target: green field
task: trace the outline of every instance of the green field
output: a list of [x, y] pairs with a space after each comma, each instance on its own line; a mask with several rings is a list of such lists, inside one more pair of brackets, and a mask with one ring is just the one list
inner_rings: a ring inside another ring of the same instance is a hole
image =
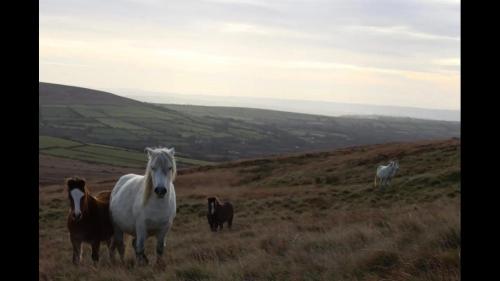
[[82, 145], [81, 143], [63, 139], [54, 137], [46, 136], [39, 136], [39, 147], [42, 151], [43, 148], [45, 150], [51, 148], [59, 148], [72, 147]]
[[[140, 168], [145, 167], [147, 159], [146, 154], [142, 152], [124, 149], [115, 147], [96, 144], [89, 144], [76, 142], [65, 139], [46, 136], [39, 136], [39, 153], [49, 155], [94, 163], [107, 164], [115, 166], [132, 167]], [[212, 165], [211, 162], [186, 158], [184, 157], [175, 157], [180, 166]]]

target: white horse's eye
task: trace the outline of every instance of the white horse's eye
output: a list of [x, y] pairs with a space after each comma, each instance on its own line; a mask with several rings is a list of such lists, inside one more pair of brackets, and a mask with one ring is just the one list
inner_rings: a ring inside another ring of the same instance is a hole
[[172, 169], [172, 167], [169, 167], [169, 171], [173, 170]]

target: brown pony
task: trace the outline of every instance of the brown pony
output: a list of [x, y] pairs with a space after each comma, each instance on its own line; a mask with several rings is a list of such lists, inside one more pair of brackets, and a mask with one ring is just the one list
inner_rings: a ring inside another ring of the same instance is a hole
[[82, 242], [91, 244], [92, 248], [92, 259], [96, 264], [99, 259], [99, 249], [101, 240], [106, 242], [110, 253], [110, 258], [112, 258], [111, 241], [113, 230], [109, 212], [109, 203], [111, 191], [103, 191], [94, 196], [90, 195], [85, 180], [77, 177], [73, 177], [66, 180], [68, 196], [70, 203], [70, 210], [67, 220], [67, 226], [70, 233], [70, 239], [73, 246], [73, 263], [77, 265], [81, 259], [81, 254]]
[[211, 197], [207, 199], [208, 201], [208, 210], [207, 217], [210, 228], [213, 232], [216, 232], [218, 227], [222, 230], [223, 228], [223, 223], [227, 221], [229, 230], [231, 229], [233, 217], [233, 207], [231, 203], [227, 202], [221, 204], [219, 200], [215, 197]]

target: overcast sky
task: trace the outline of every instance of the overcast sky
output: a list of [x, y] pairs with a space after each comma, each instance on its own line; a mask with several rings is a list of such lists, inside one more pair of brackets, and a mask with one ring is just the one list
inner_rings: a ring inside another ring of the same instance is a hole
[[40, 81], [87, 87], [97, 89], [126, 89], [194, 95], [241, 96], [283, 98], [451, 109], [460, 109], [460, 2], [449, 0], [285, 0], [182, 0], [177, 1], [141, 0], [41, 0], [39, 33]]

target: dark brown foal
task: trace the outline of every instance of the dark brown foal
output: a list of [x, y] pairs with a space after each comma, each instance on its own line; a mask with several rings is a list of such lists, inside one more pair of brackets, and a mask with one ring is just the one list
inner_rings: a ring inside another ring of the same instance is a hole
[[218, 228], [221, 230], [223, 229], [223, 223], [226, 222], [228, 223], [228, 228], [231, 229], [233, 218], [233, 207], [230, 202], [226, 202], [222, 204], [220, 202], [216, 197], [211, 197], [207, 199], [208, 203], [208, 207], [207, 218], [210, 228], [214, 232], [216, 232]]
[[73, 177], [66, 180], [68, 196], [70, 203], [70, 212], [67, 219], [67, 224], [70, 235], [71, 242], [73, 246], [73, 264], [79, 264], [81, 259], [81, 250], [83, 242], [88, 243], [92, 246], [92, 259], [96, 264], [99, 259], [99, 250], [101, 242], [106, 242], [110, 253], [110, 258], [112, 258], [111, 240], [113, 233], [113, 229], [109, 212], [109, 203], [111, 191], [103, 191], [97, 194], [95, 197], [89, 194], [89, 190], [87, 189], [85, 180], [77, 177]]

